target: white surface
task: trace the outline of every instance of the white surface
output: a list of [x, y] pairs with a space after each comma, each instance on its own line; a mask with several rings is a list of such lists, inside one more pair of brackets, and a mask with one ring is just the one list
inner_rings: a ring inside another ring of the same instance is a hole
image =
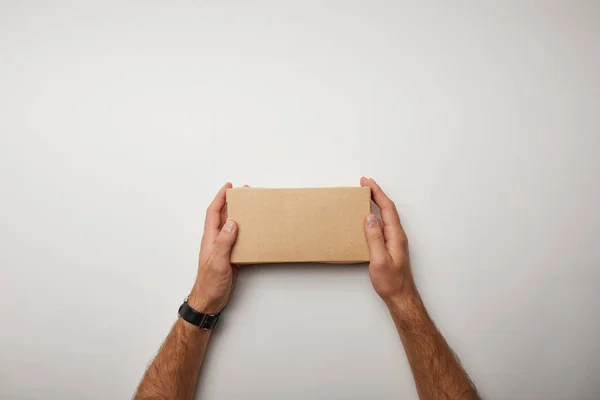
[[[594, 1], [530, 2], [412, 2], [204, 2], [35, 2], [3, 2], [0, 17], [0, 268], [0, 398], [5, 399], [128, 399], [174, 320], [176, 309], [192, 285], [205, 208], [223, 181], [269, 187], [354, 185], [362, 174], [376, 178], [397, 202], [410, 240], [416, 280], [430, 312], [486, 399], [591, 399], [600, 397], [599, 315], [600, 161], [600, 5]], [[415, 399], [416, 393], [401, 344], [384, 307], [372, 290], [365, 266], [272, 266], [245, 269], [209, 350], [199, 392], [202, 399]]]

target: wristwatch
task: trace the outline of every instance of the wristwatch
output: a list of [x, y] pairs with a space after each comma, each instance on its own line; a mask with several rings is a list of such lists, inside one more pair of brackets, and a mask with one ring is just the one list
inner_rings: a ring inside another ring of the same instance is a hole
[[181, 318], [193, 325], [197, 326], [202, 329], [207, 330], [213, 330], [217, 323], [220, 316], [220, 312], [215, 315], [205, 314], [197, 311], [188, 305], [187, 296], [183, 303], [180, 307], [178, 312]]

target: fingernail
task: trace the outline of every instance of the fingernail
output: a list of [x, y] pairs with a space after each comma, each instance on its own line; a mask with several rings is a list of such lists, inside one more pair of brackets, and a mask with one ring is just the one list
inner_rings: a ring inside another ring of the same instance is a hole
[[235, 225], [233, 221], [227, 221], [223, 227], [223, 230], [228, 233], [230, 233], [234, 231]]
[[376, 216], [372, 214], [370, 214], [367, 218], [367, 226], [372, 227], [376, 226], [378, 225], [378, 221]]

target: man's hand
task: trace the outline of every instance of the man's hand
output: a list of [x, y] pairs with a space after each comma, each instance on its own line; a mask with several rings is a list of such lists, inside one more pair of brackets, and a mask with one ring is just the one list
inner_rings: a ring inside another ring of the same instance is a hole
[[429, 317], [413, 281], [410, 264], [407, 239], [394, 203], [388, 197], [374, 180], [362, 177], [361, 186], [371, 187], [372, 199], [381, 208], [382, 222], [372, 214], [365, 218], [364, 227], [370, 253], [369, 273], [374, 288], [387, 305], [401, 338], [408, 357], [420, 398], [430, 400], [465, 400], [478, 399], [477, 391], [450, 348]]
[[370, 260], [369, 271], [371, 280], [375, 290], [386, 303], [391, 301], [404, 299], [407, 295], [414, 294], [414, 286], [410, 266], [407, 237], [401, 225], [399, 216], [394, 203], [373, 179], [363, 177], [360, 182], [361, 186], [370, 188], [373, 200], [381, 210], [382, 222], [373, 213], [366, 217], [364, 223], [364, 228], [370, 252]]
[[226, 221], [226, 190], [232, 187], [232, 183], [227, 183], [220, 190], [210, 205], [207, 210], [204, 231], [200, 249], [197, 279], [188, 300], [188, 304], [197, 311], [210, 314], [216, 314], [224, 308], [230, 296], [236, 281], [238, 270], [236, 266], [232, 266], [230, 262], [230, 255], [231, 249], [237, 238], [237, 224], [233, 221]]
[[[230, 264], [230, 252], [237, 236], [237, 224], [233, 221], [226, 221], [226, 190], [232, 187], [231, 183], [227, 183], [220, 190], [207, 211], [203, 237], [201, 244], [197, 278], [187, 303], [197, 311], [215, 315], [226, 305], [234, 286], [238, 269]], [[198, 328], [179, 317], [144, 376], [135, 396], [135, 400], [158, 399], [170, 399], [193, 400], [197, 378], [211, 333], [211, 331]]]

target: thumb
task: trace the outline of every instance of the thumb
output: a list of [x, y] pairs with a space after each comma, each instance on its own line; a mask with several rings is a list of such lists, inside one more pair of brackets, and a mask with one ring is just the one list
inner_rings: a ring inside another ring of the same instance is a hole
[[236, 222], [232, 220], [228, 220], [224, 225], [221, 230], [216, 239], [213, 246], [213, 252], [215, 256], [221, 258], [221, 257], [225, 258], [229, 261], [230, 252], [232, 247], [236, 240], [238, 231]]
[[364, 229], [365, 235], [369, 249], [371, 263], [376, 264], [385, 264], [387, 260], [387, 251], [382, 229], [376, 216], [371, 214], [365, 218], [364, 225]]

